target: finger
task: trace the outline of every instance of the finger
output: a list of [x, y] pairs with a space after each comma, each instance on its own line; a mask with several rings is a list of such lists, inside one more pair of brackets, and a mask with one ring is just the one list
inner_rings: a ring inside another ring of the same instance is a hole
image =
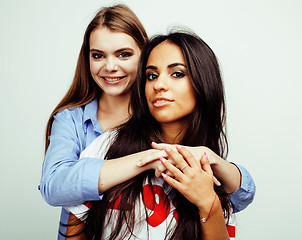
[[[155, 176], [157, 177], [161, 177], [161, 173], [164, 173], [169, 175], [170, 176], [175, 177], [168, 171], [167, 170], [163, 164], [162, 163], [158, 165], [157, 165], [155, 169]], [[171, 164], [175, 166], [175, 162], [170, 158], [166, 159], [165, 157], [165, 160], [170, 162]]]
[[191, 152], [187, 149], [184, 147], [178, 146], [176, 147], [178, 151], [183, 157], [191, 167], [196, 168], [200, 168], [200, 166], [197, 162], [195, 158]]
[[159, 150], [164, 150], [164, 146], [163, 145], [165, 144], [160, 144], [153, 142], [151, 144], [152, 148]]
[[[146, 165], [159, 159], [159, 157], [166, 157], [168, 156], [166, 152], [162, 150], [158, 151], [148, 154], [140, 160], [137, 162], [137, 166], [141, 167]], [[153, 149], [152, 151], [154, 151]]]
[[155, 170], [155, 177], [159, 178], [160, 176], [161, 178], [161, 172], [160, 172], [157, 170]]
[[178, 168], [173, 165], [168, 161], [167, 161], [163, 158], [160, 157], [160, 159], [162, 163], [165, 167], [174, 177], [180, 181], [181, 181], [184, 175], [183, 172], [181, 172]]
[[213, 175], [212, 169], [211, 167], [207, 156], [205, 152], [204, 155], [201, 157], [200, 161], [202, 169], [209, 174]]
[[175, 145], [171, 144], [162, 143], [158, 143], [152, 142], [151, 145], [154, 149], [160, 150], [164, 150], [166, 147], [171, 148], [175, 148]]
[[182, 184], [173, 178], [164, 173], [162, 173], [162, 176], [167, 183], [174, 188], [180, 192], [181, 192], [182, 188]]
[[155, 170], [155, 176], [157, 177], [161, 177], [161, 173], [165, 172], [166, 170], [165, 166], [162, 164], [161, 164], [157, 166]]
[[214, 176], [213, 175], [213, 180], [215, 185], [217, 186], [221, 186], [221, 184], [219, 180], [216, 180], [218, 179]]
[[181, 169], [188, 165], [190, 166], [190, 164], [185, 160], [181, 154], [171, 149], [166, 147], [165, 150], [171, 159], [175, 162], [177, 166]]
[[175, 162], [174, 161], [174, 160], [169, 157], [167, 160], [173, 165], [177, 167]]
[[169, 176], [173, 178], [174, 178], [173, 174], [170, 172], [166, 170], [164, 173]]

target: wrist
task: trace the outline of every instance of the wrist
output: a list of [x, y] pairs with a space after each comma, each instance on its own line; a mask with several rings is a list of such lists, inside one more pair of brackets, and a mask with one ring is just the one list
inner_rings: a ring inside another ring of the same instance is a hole
[[[220, 206], [221, 205], [220, 200], [217, 194], [215, 193], [214, 197], [213, 197], [210, 205], [206, 206], [206, 210], [199, 210], [200, 218], [201, 222], [203, 223], [207, 222], [207, 221], [217, 210]], [[203, 209], [205, 207], [204, 205]]]
[[208, 152], [209, 161], [211, 165], [211, 167], [216, 167], [220, 165], [222, 160], [223, 160], [222, 158], [215, 153], [209, 149], [210, 150], [206, 152]]
[[196, 205], [198, 208], [200, 213], [204, 214], [203, 215], [207, 214], [210, 209], [212, 204], [213, 204], [213, 201], [216, 196], [217, 195], [215, 191], [213, 190], [214, 191], [210, 193], [205, 196], [208, 196], [201, 199], [200, 200]]

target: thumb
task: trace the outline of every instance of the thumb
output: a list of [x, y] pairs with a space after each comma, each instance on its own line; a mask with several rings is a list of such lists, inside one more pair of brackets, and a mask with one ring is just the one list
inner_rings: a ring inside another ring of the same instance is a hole
[[211, 167], [206, 153], [204, 153], [201, 158], [200, 160], [201, 168], [206, 172], [209, 174], [213, 175], [212, 169]]
[[155, 149], [160, 150], [164, 150], [165, 146], [165, 144], [160, 144], [153, 142], [152, 141], [151, 146]]

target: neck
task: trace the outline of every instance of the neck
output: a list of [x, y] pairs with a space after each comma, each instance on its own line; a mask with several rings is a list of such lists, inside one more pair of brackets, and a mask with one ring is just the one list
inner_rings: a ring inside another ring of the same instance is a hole
[[161, 134], [164, 141], [165, 142], [171, 144], [179, 144], [184, 135], [185, 131], [184, 126], [186, 125], [182, 122], [181, 122], [177, 121], [179, 122], [169, 123], [161, 123], [161, 128], [162, 132]]
[[123, 110], [127, 110], [128, 112], [128, 107], [130, 99], [130, 93], [116, 96], [112, 96], [104, 93], [99, 97], [99, 106], [104, 110], [107, 112], [115, 112], [122, 109]]
[[128, 94], [113, 96], [103, 93], [99, 98], [99, 103], [98, 108], [97, 117], [103, 129], [103, 131], [113, 128], [123, 123], [130, 117], [128, 109], [130, 98], [130, 93]]

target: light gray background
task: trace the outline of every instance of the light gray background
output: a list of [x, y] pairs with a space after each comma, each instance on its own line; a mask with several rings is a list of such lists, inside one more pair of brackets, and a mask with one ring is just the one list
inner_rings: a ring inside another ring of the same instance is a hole
[[[228, 132], [230, 149], [229, 160], [234, 161], [246, 167], [253, 176], [258, 188], [254, 202], [244, 211], [237, 215], [237, 239], [244, 240], [267, 239], [301, 239], [301, 162], [301, 111], [302, 107], [300, 94], [302, 86], [301, 58], [302, 54], [301, 13], [302, 2], [298, 0], [225, 0], [198, 1], [154, 0], [150, 1], [136, 0], [123, 1], [129, 5], [142, 21], [149, 35], [162, 32], [172, 25], [186, 25], [197, 33], [213, 48], [221, 63], [227, 96], [228, 124]], [[50, 113], [65, 93], [72, 79], [85, 28], [97, 10], [101, 7], [118, 2], [106, 0], [75, 1], [71, 0], [16, 0], [8, 1], [0, 0], [0, 19], [1, 39], [0, 50], [1, 86], [0, 90], [1, 116], [0, 120], [1, 134], [1, 172], [0, 176], [1, 188], [1, 206], [0, 239], [56, 239], [60, 209], [46, 205], [37, 189], [40, 180], [43, 157], [45, 125]]]

